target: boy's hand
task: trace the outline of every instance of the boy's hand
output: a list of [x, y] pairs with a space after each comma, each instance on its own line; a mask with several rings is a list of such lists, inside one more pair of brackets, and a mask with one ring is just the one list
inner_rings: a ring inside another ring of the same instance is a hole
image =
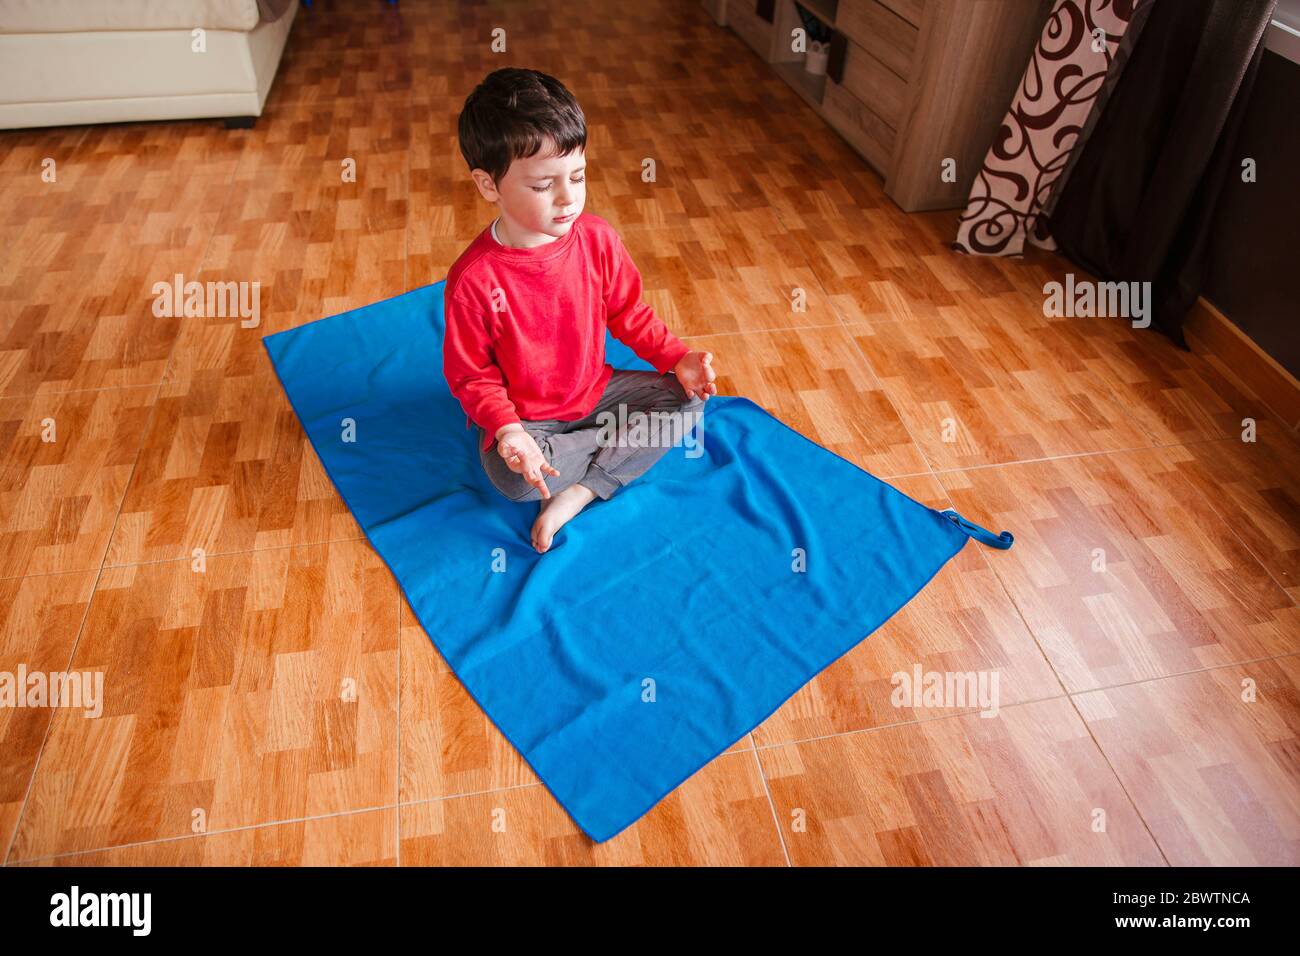
[[544, 500], [551, 496], [543, 476], [547, 474], [558, 477], [561, 473], [547, 462], [544, 455], [533, 437], [521, 426], [508, 428], [501, 433], [497, 446], [497, 450], [510, 470], [520, 474], [532, 485], [538, 489]]
[[693, 398], [698, 394], [703, 401], [707, 401], [710, 396], [718, 394], [715, 383], [716, 374], [711, 365], [712, 357], [711, 352], [691, 351], [684, 356], [673, 369], [674, 373], [684, 389], [688, 399]]

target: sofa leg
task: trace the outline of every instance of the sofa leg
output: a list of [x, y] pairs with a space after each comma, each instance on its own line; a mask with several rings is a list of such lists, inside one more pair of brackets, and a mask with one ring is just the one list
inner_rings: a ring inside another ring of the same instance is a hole
[[253, 116], [224, 117], [224, 125], [226, 129], [252, 129], [258, 117]]

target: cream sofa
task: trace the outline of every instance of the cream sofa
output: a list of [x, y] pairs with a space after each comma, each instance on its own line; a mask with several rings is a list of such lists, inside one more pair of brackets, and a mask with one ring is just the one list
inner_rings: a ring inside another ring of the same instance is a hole
[[[276, 20], [263, 20], [257, 0], [0, 0], [0, 129], [124, 121], [224, 117], [246, 126], [262, 111], [299, 4], [290, 1]], [[195, 52], [196, 29], [201, 29], [205, 52]]]

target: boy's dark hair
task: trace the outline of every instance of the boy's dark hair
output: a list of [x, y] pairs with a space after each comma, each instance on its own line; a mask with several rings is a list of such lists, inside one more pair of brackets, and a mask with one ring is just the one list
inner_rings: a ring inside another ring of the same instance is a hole
[[481, 168], [490, 174], [495, 184], [499, 184], [514, 160], [532, 156], [539, 152], [548, 136], [555, 142], [560, 156], [587, 146], [587, 129], [584, 114], [578, 102], [562, 83], [550, 75], [535, 70], [511, 67], [499, 69], [489, 74], [467, 98], [458, 120], [459, 147], [470, 169]]

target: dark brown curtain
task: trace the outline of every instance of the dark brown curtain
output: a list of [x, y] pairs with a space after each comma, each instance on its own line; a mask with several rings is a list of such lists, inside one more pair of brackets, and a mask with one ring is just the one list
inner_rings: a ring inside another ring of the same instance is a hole
[[1241, 174], [1241, 158], [1233, 148], [1263, 51], [1263, 38], [1277, 0], [1154, 0], [1128, 63], [1057, 200], [1050, 218], [1050, 232], [1064, 254], [1105, 281], [1151, 281], [1152, 325], [1185, 347], [1181, 323], [1202, 286], [1207, 241], [1217, 200], [1226, 176]]

